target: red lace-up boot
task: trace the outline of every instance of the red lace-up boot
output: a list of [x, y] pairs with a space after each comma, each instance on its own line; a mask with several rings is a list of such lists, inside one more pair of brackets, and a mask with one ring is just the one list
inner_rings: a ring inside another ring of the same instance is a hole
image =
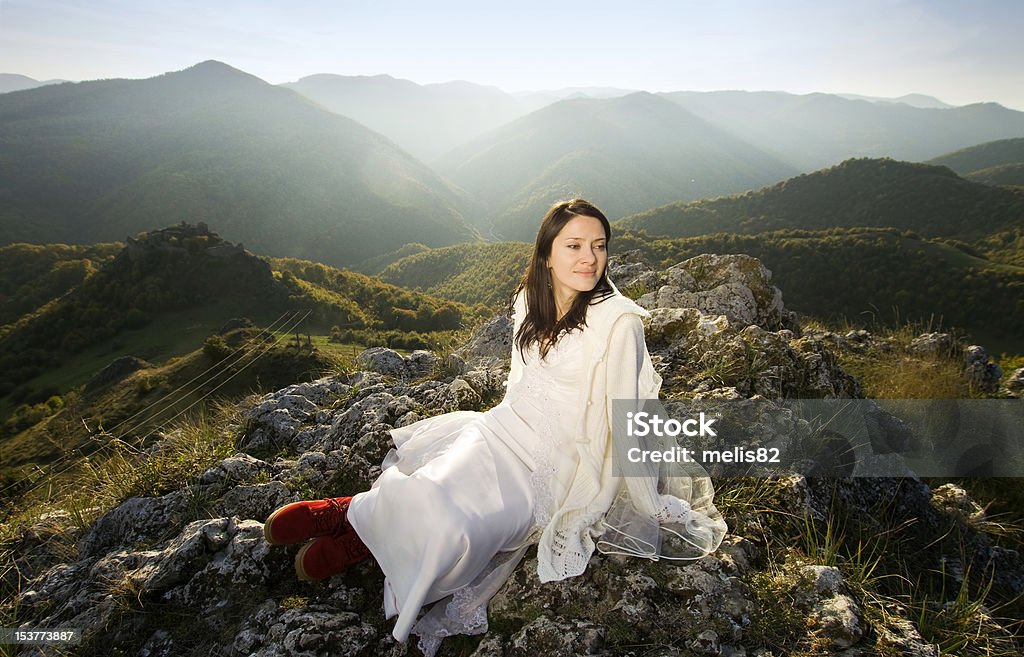
[[306, 581], [318, 581], [339, 573], [370, 557], [371, 553], [353, 529], [338, 536], [323, 537], [310, 542], [302, 547], [296, 556], [295, 567], [298, 577]]
[[312, 501], [296, 502], [283, 506], [271, 514], [264, 524], [264, 533], [266, 541], [273, 545], [282, 545], [302, 543], [312, 538], [341, 535], [353, 530], [346, 517], [352, 497], [343, 497]]

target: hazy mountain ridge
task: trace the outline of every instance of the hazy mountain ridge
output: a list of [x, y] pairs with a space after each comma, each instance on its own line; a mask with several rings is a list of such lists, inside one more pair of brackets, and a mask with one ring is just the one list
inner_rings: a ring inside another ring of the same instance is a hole
[[853, 94], [840, 93], [834, 95], [853, 100], [863, 100], [875, 103], [899, 103], [915, 107], [926, 109], [947, 109], [955, 106], [944, 102], [932, 96], [913, 93], [893, 98], [886, 97], [868, 96]]
[[472, 138], [529, 112], [538, 107], [538, 102], [514, 97], [496, 88], [463, 82], [423, 85], [385, 75], [367, 76], [348, 76], [317, 74], [281, 86], [295, 91], [336, 113], [349, 117], [388, 137], [417, 158], [428, 162]]
[[437, 162], [436, 167], [486, 207], [494, 221], [494, 236], [507, 239], [530, 239], [535, 231], [536, 222], [554, 199], [573, 193], [589, 197], [613, 217], [647, 208], [658, 199], [693, 199], [755, 188], [794, 174], [795, 170], [657, 96], [643, 92], [619, 98], [563, 100], [504, 126], [453, 151]]
[[47, 87], [0, 96], [0, 135], [9, 145], [0, 155], [0, 173], [10, 184], [0, 206], [0, 241], [90, 242], [113, 238], [185, 219], [213, 221], [227, 235], [267, 254], [299, 256], [335, 264], [352, 263], [416, 240], [435, 247], [476, 237], [458, 209], [464, 199], [428, 168], [355, 121], [330, 113], [292, 91], [278, 88], [218, 62], [207, 62], [183, 71], [141, 81], [113, 80]]
[[818, 93], [797, 95], [780, 92], [748, 92], [742, 91], [696, 92], [680, 91], [660, 94], [700, 117], [803, 171], [812, 171], [854, 157], [890, 157], [901, 160], [922, 161], [962, 148], [985, 142], [1024, 135], [1024, 112], [1008, 109], [995, 103], [982, 103], [950, 108], [921, 108], [899, 103], [878, 103]]
[[23, 75], [11, 73], [0, 73], [0, 94], [34, 88], [42, 86], [64, 83], [66, 80], [55, 79], [42, 81]]

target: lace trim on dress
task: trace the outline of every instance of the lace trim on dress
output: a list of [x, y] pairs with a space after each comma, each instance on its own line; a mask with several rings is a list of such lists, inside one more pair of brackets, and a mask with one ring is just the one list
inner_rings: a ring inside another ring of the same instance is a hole
[[587, 514], [582, 514], [568, 526], [554, 531], [551, 538], [550, 549], [550, 566], [558, 576], [557, 580], [580, 575], [584, 572], [595, 549], [595, 544], [590, 535], [590, 529], [602, 516], [602, 512], [594, 512]]
[[[554, 502], [551, 483], [557, 475], [557, 470], [554, 460], [554, 441], [556, 440], [554, 416], [557, 416], [557, 411], [543, 414], [538, 431], [539, 440], [536, 448], [531, 453], [535, 467], [530, 476], [530, 482], [534, 497], [534, 527], [543, 529], [550, 521]], [[542, 367], [527, 368], [524, 376], [515, 392], [517, 399], [527, 399], [538, 408], [544, 409], [553, 407], [548, 393], [557, 383]], [[531, 357], [539, 358], [536, 348], [531, 347]]]
[[419, 635], [418, 646], [425, 657], [434, 657], [444, 637], [460, 634], [472, 635], [485, 633], [488, 629], [487, 608], [489, 601], [504, 583], [521, 560], [526, 550], [527, 543], [515, 551], [498, 553], [472, 583], [454, 592], [447, 602], [442, 600], [432, 606], [418, 621], [411, 633]]

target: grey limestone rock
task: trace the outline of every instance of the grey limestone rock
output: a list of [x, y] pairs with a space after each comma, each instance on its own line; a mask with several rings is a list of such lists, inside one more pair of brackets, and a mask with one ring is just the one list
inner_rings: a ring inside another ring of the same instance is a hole
[[908, 347], [908, 351], [913, 354], [931, 356], [940, 356], [952, 353], [953, 345], [953, 340], [951, 335], [947, 333], [932, 332], [923, 334], [913, 339]]
[[781, 292], [771, 284], [771, 273], [756, 259], [743, 255], [722, 255], [704, 254], [685, 261], [669, 269], [666, 273], [667, 283], [656, 292], [643, 296], [640, 303], [649, 309], [656, 307], [695, 308], [708, 315], [725, 315], [732, 323], [741, 327], [754, 324], [769, 330], [789, 329], [798, 333], [799, 326], [794, 315], [784, 309]]
[[466, 366], [470, 368], [486, 368], [507, 366], [510, 357], [512, 346], [512, 318], [504, 314], [500, 314], [487, 322], [474, 332], [467, 344], [456, 352], [459, 358], [463, 360]]
[[374, 347], [361, 352], [356, 360], [357, 367], [389, 376], [400, 377], [405, 374], [405, 361], [402, 356], [392, 349], [381, 347]]
[[1024, 396], [1024, 368], [1019, 368], [1010, 375], [1005, 385], [1005, 388], [1008, 393], [1013, 396], [1018, 397]]
[[965, 350], [964, 359], [965, 374], [972, 385], [982, 392], [997, 392], [1002, 372], [998, 364], [991, 362], [989, 354], [981, 345], [971, 345]]

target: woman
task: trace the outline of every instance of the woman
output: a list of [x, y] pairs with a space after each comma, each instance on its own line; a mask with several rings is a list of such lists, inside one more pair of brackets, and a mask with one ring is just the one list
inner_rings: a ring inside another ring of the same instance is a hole
[[[657, 399], [661, 379], [654, 371], [644, 340], [642, 319], [648, 313], [618, 292], [607, 276], [609, 221], [599, 209], [582, 199], [556, 203], [543, 219], [526, 273], [512, 297], [513, 339], [511, 369], [504, 401], [485, 413], [457, 412], [430, 418], [392, 431], [395, 446], [371, 490], [354, 497], [289, 504], [268, 517], [265, 534], [271, 544], [296, 543], [320, 536], [300, 550], [295, 565], [302, 579], [325, 578], [373, 554], [385, 574], [385, 607], [388, 617], [399, 616], [392, 634], [401, 642], [418, 633], [422, 651], [431, 655], [444, 635], [486, 632], [486, 606], [534, 542], [538, 545], [538, 575], [545, 583], [582, 574], [594, 550], [652, 558], [697, 559], [715, 550], [726, 532], [725, 524], [712, 502], [713, 491], [705, 472], [691, 465], [693, 472], [648, 470], [643, 476], [618, 477], [613, 470], [613, 454], [624, 454], [628, 446], [610, 431], [611, 400]], [[418, 620], [423, 605], [439, 601]]]

